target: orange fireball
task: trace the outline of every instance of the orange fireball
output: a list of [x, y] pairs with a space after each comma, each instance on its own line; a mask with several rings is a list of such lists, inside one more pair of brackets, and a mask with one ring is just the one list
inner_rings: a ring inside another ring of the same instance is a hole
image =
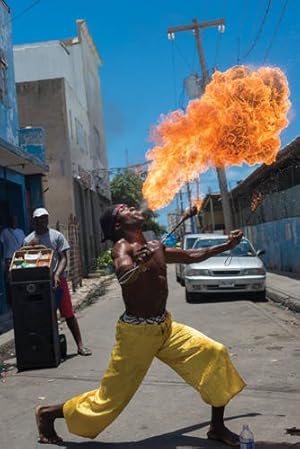
[[280, 147], [280, 133], [288, 124], [287, 114], [290, 107], [288, 83], [284, 73], [278, 68], [264, 67], [254, 70], [244, 66], [236, 66], [224, 72], [215, 72], [202, 97], [189, 102], [186, 112], [179, 110], [162, 117], [161, 121], [152, 131], [151, 136], [155, 145], [147, 154], [147, 159], [152, 162], [143, 186], [143, 194], [150, 208], [157, 209], [166, 206], [185, 183], [196, 178], [211, 167], [223, 167], [234, 165], [263, 163], [271, 164], [275, 159]]

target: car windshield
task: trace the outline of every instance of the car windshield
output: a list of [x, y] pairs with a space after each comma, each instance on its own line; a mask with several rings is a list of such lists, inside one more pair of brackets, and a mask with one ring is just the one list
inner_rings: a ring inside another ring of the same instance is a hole
[[[251, 245], [249, 241], [245, 239], [241, 239], [243, 240], [234, 248], [230, 250], [225, 251], [213, 257], [235, 256], [236, 257], [255, 256], [256, 254]], [[224, 238], [208, 238], [206, 239], [198, 239], [195, 243], [193, 247], [194, 249], [201, 248], [206, 248], [212, 246], [223, 244], [228, 240]]]
[[190, 237], [186, 239], [186, 248], [184, 249], [191, 249], [195, 243], [197, 239], [197, 237]]

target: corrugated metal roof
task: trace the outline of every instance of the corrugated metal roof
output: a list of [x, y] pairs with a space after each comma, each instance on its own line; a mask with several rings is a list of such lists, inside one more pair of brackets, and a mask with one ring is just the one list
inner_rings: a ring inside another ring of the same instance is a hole
[[252, 173], [243, 181], [238, 184], [235, 188], [231, 190], [232, 194], [237, 194], [237, 195], [247, 189], [254, 184], [268, 177], [272, 172], [289, 166], [292, 162], [298, 160], [300, 163], [300, 137], [297, 137], [279, 152], [276, 161], [270, 165], [262, 165]]

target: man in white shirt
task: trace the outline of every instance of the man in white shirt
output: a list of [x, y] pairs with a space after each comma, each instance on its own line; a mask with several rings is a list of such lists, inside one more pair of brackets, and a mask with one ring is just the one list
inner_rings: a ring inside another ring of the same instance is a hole
[[83, 345], [79, 326], [73, 310], [70, 293], [64, 271], [67, 265], [67, 252], [70, 248], [68, 243], [63, 234], [56, 230], [48, 227], [49, 219], [48, 211], [44, 208], [37, 208], [33, 213], [33, 221], [35, 230], [24, 239], [24, 245], [43, 245], [54, 250], [53, 258], [54, 288], [60, 288], [62, 296], [58, 306], [61, 316], [64, 317], [77, 345], [79, 355], [86, 356], [91, 355], [91, 351]]
[[7, 303], [10, 304], [11, 302], [10, 288], [8, 276], [9, 276], [9, 271], [10, 263], [14, 253], [22, 246], [25, 236], [23, 230], [17, 227], [17, 218], [18, 217], [14, 216], [9, 217], [8, 226], [2, 230], [0, 236], [0, 240], [2, 248], [1, 253], [1, 257], [4, 262], [5, 277], [6, 291]]

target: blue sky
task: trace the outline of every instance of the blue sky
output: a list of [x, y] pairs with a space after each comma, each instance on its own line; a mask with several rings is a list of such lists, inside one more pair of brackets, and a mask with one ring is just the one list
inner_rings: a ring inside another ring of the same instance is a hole
[[[106, 143], [110, 167], [124, 167], [127, 163], [136, 164], [145, 162], [145, 153], [151, 146], [149, 139], [150, 128], [157, 123], [160, 115], [187, 105], [187, 98], [183, 88], [183, 79], [192, 73], [200, 72], [193, 35], [189, 32], [176, 34], [175, 44], [167, 39], [167, 27], [191, 23], [193, 18], [203, 21], [224, 18], [226, 23], [225, 33], [220, 34], [215, 27], [203, 31], [203, 41], [209, 71], [216, 65], [222, 71], [236, 64], [240, 54], [240, 62], [258, 67], [265, 64], [278, 66], [285, 71], [290, 84], [292, 105], [289, 127], [281, 134], [283, 145], [299, 135], [298, 119], [300, 99], [299, 69], [300, 25], [298, 0], [154, 0], [147, 2], [134, 0], [120, 1], [41, 0], [22, 15], [18, 14], [35, 2], [28, 0], [7, 0], [12, 10], [13, 40], [15, 44], [64, 38], [76, 35], [75, 21], [79, 18], [85, 19], [103, 60], [101, 74], [105, 121]], [[234, 187], [237, 181], [246, 177], [254, 167], [228, 168], [227, 173], [229, 187]], [[214, 191], [219, 189], [214, 171], [201, 175], [200, 190], [204, 195], [209, 187]], [[174, 203], [161, 211], [160, 221], [165, 224], [167, 211], [174, 209]]]

